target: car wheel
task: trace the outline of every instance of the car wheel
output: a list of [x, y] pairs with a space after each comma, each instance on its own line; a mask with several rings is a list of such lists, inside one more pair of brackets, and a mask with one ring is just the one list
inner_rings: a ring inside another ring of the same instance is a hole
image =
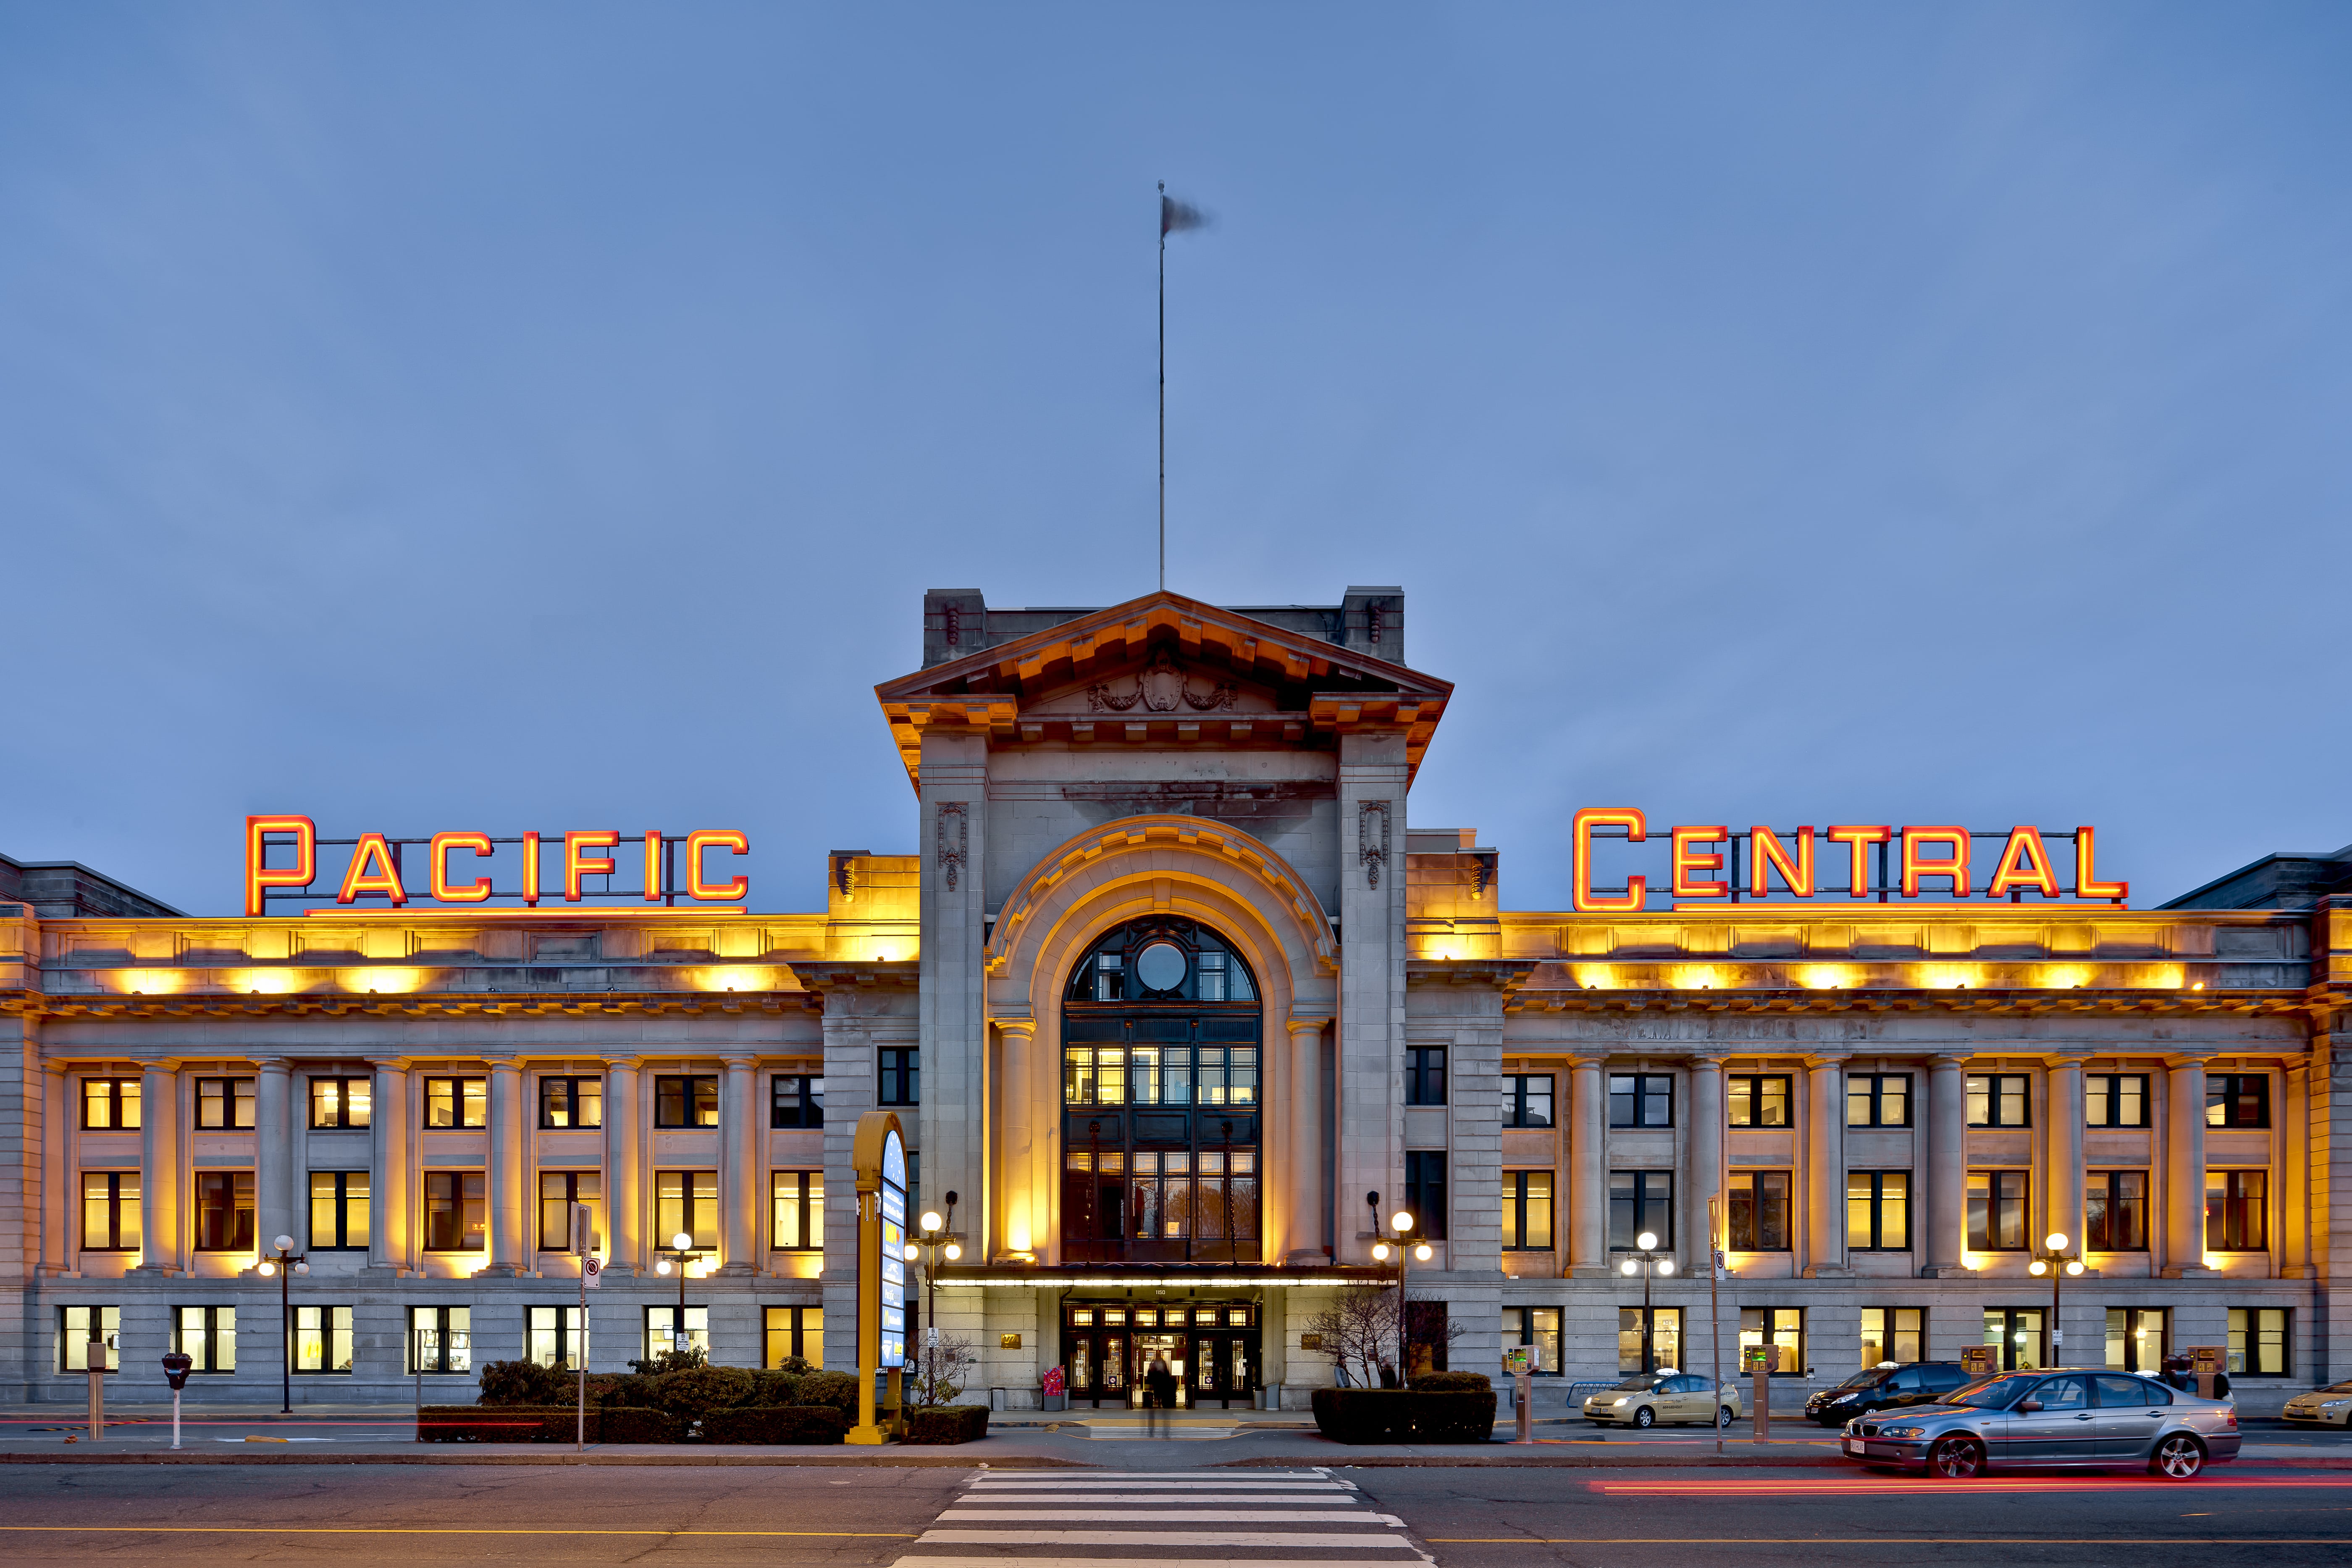
[[1633, 1416], [1633, 1425], [1642, 1428], [1648, 1428], [1654, 1426], [1655, 1419], [1654, 1410], [1652, 1406], [1644, 1405], [1638, 1408]]
[[1952, 1437], [1937, 1442], [1928, 1454], [1927, 1468], [1930, 1476], [1947, 1479], [1975, 1479], [1984, 1475], [1986, 1468], [1986, 1451], [1980, 1443], [1969, 1437]]
[[2150, 1460], [2150, 1471], [2166, 1479], [2179, 1480], [2193, 1479], [2201, 1471], [2205, 1459], [2204, 1447], [2194, 1437], [2184, 1434], [2174, 1434], [2159, 1442]]
[[1727, 1428], [1733, 1424], [1735, 1417], [1732, 1408], [1728, 1406], [1721, 1406], [1718, 1410], [1717, 1424], [1718, 1427]]

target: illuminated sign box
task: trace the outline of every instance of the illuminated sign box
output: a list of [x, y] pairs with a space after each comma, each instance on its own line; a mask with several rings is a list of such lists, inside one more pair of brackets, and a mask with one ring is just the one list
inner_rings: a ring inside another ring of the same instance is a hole
[[[443, 832], [427, 837], [394, 838], [370, 832], [351, 839], [321, 839], [311, 818], [299, 816], [252, 816], [246, 820], [245, 913], [264, 916], [272, 902], [362, 909], [406, 907], [414, 897], [449, 906], [480, 906], [502, 900], [532, 909], [546, 896], [545, 862], [553, 858], [562, 874], [561, 896], [566, 904], [624, 899], [668, 909], [683, 899], [693, 904], [739, 904], [750, 896], [748, 876], [711, 880], [707, 858], [710, 854], [748, 855], [749, 837], [740, 830], [696, 830], [681, 836], [649, 830], [642, 835], [640, 856], [618, 853], [625, 837], [618, 830], [574, 830], [551, 836], [530, 831], [508, 838], [478, 832]], [[333, 894], [309, 891], [318, 880], [321, 847], [351, 848], [339, 885]], [[501, 889], [481, 862], [496, 859], [502, 846], [514, 847], [512, 884]], [[636, 889], [612, 887], [626, 860], [638, 862], [642, 875]], [[408, 861], [420, 846], [425, 862], [421, 878]], [[339, 910], [308, 909], [306, 914], [334, 914]], [[562, 847], [551, 857], [547, 852], [559, 840]]]

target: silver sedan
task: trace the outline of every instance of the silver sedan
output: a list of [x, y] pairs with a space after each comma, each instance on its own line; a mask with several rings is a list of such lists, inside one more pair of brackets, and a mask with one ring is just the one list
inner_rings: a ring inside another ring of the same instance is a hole
[[2142, 1465], [2159, 1477], [2186, 1480], [2198, 1475], [2207, 1464], [2236, 1459], [2242, 1443], [2234, 1407], [2223, 1402], [2202, 1399], [2134, 1374], [2100, 1371], [2016, 1372], [1983, 1378], [1952, 1392], [1939, 1405], [1875, 1413], [1847, 1423], [1841, 1447], [1844, 1455], [1871, 1467], [1916, 1470], [1948, 1479], [1977, 1478], [1992, 1468], [2012, 1468]]

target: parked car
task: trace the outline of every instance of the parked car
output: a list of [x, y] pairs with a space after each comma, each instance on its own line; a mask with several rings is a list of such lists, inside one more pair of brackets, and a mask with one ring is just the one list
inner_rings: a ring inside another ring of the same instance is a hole
[[2352, 1426], [2352, 1381], [2347, 1381], [2294, 1396], [2284, 1405], [2284, 1415], [2287, 1421]]
[[2013, 1372], [1979, 1379], [1948, 1394], [1937, 1404], [1856, 1417], [1847, 1423], [1841, 1447], [1843, 1454], [1873, 1468], [1915, 1470], [1954, 1480], [1981, 1476], [1989, 1469], [2141, 1465], [2167, 1479], [2190, 1479], [2208, 1464], [2236, 1459], [2242, 1440], [2233, 1405], [2172, 1390], [2156, 1380], [2120, 1372]]
[[1583, 1406], [1586, 1419], [1601, 1424], [1622, 1424], [1645, 1428], [1660, 1423], [1707, 1423], [1727, 1426], [1740, 1415], [1740, 1399], [1737, 1386], [1727, 1381], [1711, 1394], [1707, 1377], [1668, 1370], [1630, 1377], [1613, 1387], [1588, 1397]]
[[1806, 1416], [1825, 1426], [1836, 1426], [1853, 1417], [1893, 1407], [1927, 1405], [1973, 1380], [1972, 1375], [1958, 1363], [1920, 1363], [1899, 1365], [1885, 1363], [1864, 1370], [1835, 1387], [1811, 1394], [1804, 1406]]

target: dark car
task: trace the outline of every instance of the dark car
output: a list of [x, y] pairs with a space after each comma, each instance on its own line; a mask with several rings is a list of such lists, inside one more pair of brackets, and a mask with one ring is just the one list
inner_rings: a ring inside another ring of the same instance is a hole
[[1971, 1376], [1959, 1363], [1922, 1362], [1897, 1366], [1885, 1364], [1866, 1369], [1835, 1387], [1811, 1395], [1804, 1405], [1807, 1417], [1824, 1426], [1839, 1426], [1856, 1416], [1891, 1408], [1935, 1404], [1937, 1397], [1971, 1381]]

